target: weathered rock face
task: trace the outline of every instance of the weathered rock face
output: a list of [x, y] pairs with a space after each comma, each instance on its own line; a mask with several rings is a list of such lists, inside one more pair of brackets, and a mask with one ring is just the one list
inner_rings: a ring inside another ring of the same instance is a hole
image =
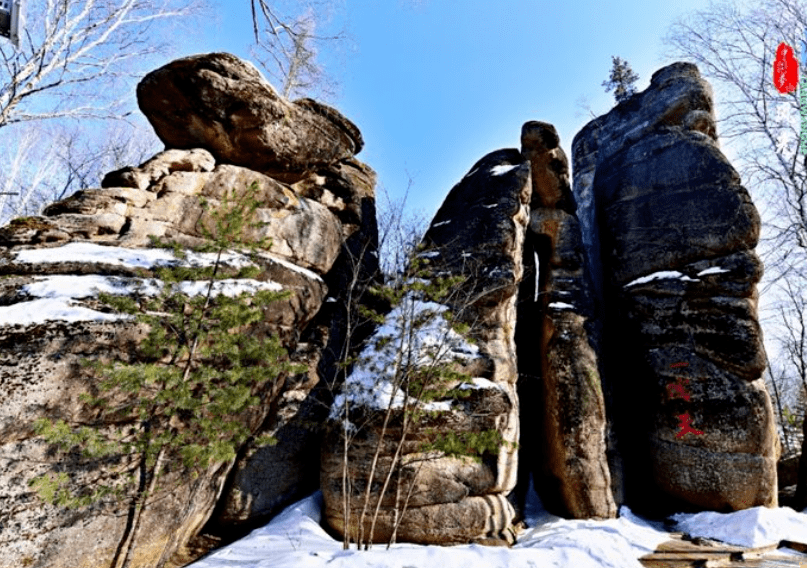
[[377, 283], [380, 273], [377, 253], [378, 237], [374, 198], [375, 172], [357, 160], [351, 159], [336, 164], [296, 184], [294, 188], [299, 195], [324, 204], [341, 222], [343, 242], [339, 256], [330, 270], [323, 277], [330, 295], [300, 339], [296, 351], [309, 365], [309, 373], [287, 379], [287, 386], [261, 429], [278, 440], [275, 445], [253, 446], [246, 449], [236, 464], [227, 490], [222, 497], [208, 529], [214, 532], [228, 532], [232, 526], [242, 531], [264, 523], [290, 503], [319, 486], [321, 427], [326, 421], [332, 397], [342, 379], [338, 374], [338, 363], [345, 360], [371, 330], [356, 318], [355, 305], [371, 302], [365, 296], [367, 287]]
[[[398, 540], [423, 543], [510, 542], [514, 511], [506, 497], [516, 483], [516, 443], [518, 439], [518, 415], [514, 335], [516, 294], [522, 274], [521, 258], [531, 190], [529, 164], [517, 150], [504, 150], [492, 153], [476, 163], [462, 181], [453, 188], [424, 237], [421, 257], [428, 260], [433, 277], [453, 275], [466, 277], [445, 302], [459, 320], [469, 325], [473, 346], [449, 329], [439, 314], [427, 329], [418, 328], [416, 342], [433, 338], [447, 349], [441, 359], [467, 374], [468, 380], [456, 380], [469, 396], [440, 401], [434, 416], [426, 416], [416, 428], [406, 432], [406, 413], [395, 407], [390, 421], [385, 425], [384, 417], [390, 398], [372, 393], [387, 392], [396, 357], [383, 351], [407, 336], [398, 319], [410, 309], [416, 312], [415, 322], [430, 310], [439, 312], [438, 304], [410, 297], [390, 315], [369, 344], [373, 363], [360, 363], [348, 380], [348, 391], [338, 402], [323, 449], [322, 478], [326, 521], [334, 530], [355, 540], [361, 538], [386, 543], [394, 534]], [[479, 460], [424, 448], [424, 444], [451, 435], [467, 441], [483, 433], [494, 433], [501, 442], [481, 453]], [[349, 419], [358, 428], [344, 450], [344, 400], [351, 400]], [[416, 370], [428, 367], [432, 358], [416, 355]], [[382, 492], [386, 475], [392, 471], [391, 484]], [[368, 480], [372, 480], [369, 499], [365, 499]], [[367, 501], [370, 514], [361, 516]], [[379, 515], [372, 514], [380, 500]]]
[[[272, 247], [252, 260], [259, 275], [232, 285], [289, 290], [290, 295], [267, 310], [266, 319], [250, 332], [277, 333], [293, 359], [307, 366], [309, 372], [289, 377], [267, 377], [260, 393], [265, 404], [248, 412], [242, 421], [254, 434], [274, 434], [277, 446], [244, 445], [235, 461], [217, 465], [193, 480], [174, 467], [161, 483], [165, 492], [145, 509], [136, 539], [132, 566], [146, 568], [170, 557], [208, 524], [220, 532], [264, 521], [287, 504], [316, 488], [319, 466], [317, 449], [322, 433], [318, 427], [327, 412], [327, 395], [336, 377], [335, 360], [349, 352], [354, 338], [345, 335], [343, 318], [356, 316], [346, 302], [379, 276], [374, 199], [375, 173], [352, 157], [360, 145], [358, 130], [336, 112], [311, 101], [290, 103], [279, 98], [251, 66], [228, 55], [194, 58], [210, 63], [201, 74], [215, 85], [192, 84], [208, 102], [228, 116], [209, 128], [226, 127], [239, 150], [216, 148], [198, 116], [185, 117], [176, 88], [153, 121], [170, 148], [143, 164], [107, 174], [100, 189], [82, 191], [45, 209], [42, 215], [14, 220], [0, 231], [0, 334], [6, 355], [0, 359], [0, 504], [0, 568], [24, 566], [39, 568], [109, 566], [125, 532], [128, 502], [102, 504], [76, 512], [42, 504], [28, 483], [54, 465], [47, 448], [35, 435], [33, 425], [40, 416], [61, 417], [77, 422], [92, 422], [94, 414], [79, 398], [93, 387], [79, 364], [83, 358], [126, 358], [145, 335], [145, 328], [100, 311], [94, 288], [113, 293], [135, 294], [129, 286], [154, 279], [158, 262], [176, 261], [168, 251], [150, 248], [150, 234], [187, 247], [202, 243], [203, 226], [215, 232], [214, 220], [201, 204], [202, 198], [214, 209], [227, 196], [240, 197], [251, 185], [256, 188], [258, 226], [248, 228], [243, 236], [249, 240], [269, 239]], [[276, 138], [257, 135], [236, 106], [252, 117], [280, 116]], [[78, 485], [106, 472], [102, 467], [80, 469], [79, 464], [62, 463]], [[222, 270], [231, 270], [246, 257], [231, 257]], [[155, 77], [148, 77], [139, 91], [149, 93]], [[262, 96], [268, 107], [249, 106]], [[186, 69], [194, 64], [182, 59], [175, 67]], [[259, 149], [244, 140], [260, 138]], [[279, 171], [279, 179], [264, 174]]]
[[[8, 356], [3, 363], [0, 429], [0, 451], [4, 457], [0, 480], [3, 501], [15, 506], [3, 507], [6, 527], [0, 547], [0, 566], [109, 566], [124, 534], [128, 500], [76, 512], [42, 504], [27, 483], [55, 466], [44, 444], [34, 436], [33, 423], [42, 416], [63, 418], [74, 423], [94, 423], [94, 411], [80, 402], [80, 394], [91, 392], [92, 383], [79, 364], [84, 358], [125, 357], [144, 335], [142, 327], [113, 319], [107, 314], [92, 310], [98, 306], [91, 288], [95, 286], [114, 293], [155, 276], [149, 257], [155, 250], [120, 247], [116, 238], [109, 237], [54, 246], [21, 245], [3, 250], [3, 318], [2, 337]], [[134, 566], [153, 566], [164, 554], [166, 558], [202, 528], [215, 505], [232, 464], [221, 464], [192, 482], [178, 471], [163, 479], [165, 490], [144, 513], [134, 557]], [[272, 330], [284, 337], [286, 345], [293, 347], [300, 329], [304, 329], [324, 299], [326, 288], [321, 278], [301, 268], [292, 270], [268, 257], [261, 264], [257, 280], [275, 282], [294, 294], [272, 310], [269, 322]], [[62, 463], [60, 467], [67, 465], [80, 484], [105, 473], [105, 469], [93, 469]], [[283, 390], [283, 381], [268, 376], [262, 389], [269, 399], [273, 389]], [[243, 418], [251, 430], [260, 427], [262, 411]], [[44, 216], [48, 226], [60, 227], [61, 215]], [[80, 214], [66, 212], [70, 228], [77, 227]], [[97, 192], [96, 205], [103, 201], [103, 190]], [[109, 205], [122, 203], [108, 195]], [[91, 215], [105, 214], [101, 208]]]
[[138, 105], [152, 124], [161, 140], [170, 148], [187, 149], [200, 147], [209, 150], [219, 162], [245, 166], [287, 181], [297, 181], [307, 173], [350, 157], [359, 152], [363, 145], [359, 129], [335, 110], [308, 98], [291, 103], [281, 97], [253, 65], [227, 53], [213, 53], [179, 59], [147, 75], [137, 87]]
[[597, 355], [589, 331], [589, 320], [594, 316], [591, 288], [586, 270], [580, 228], [568, 179], [568, 163], [554, 127], [546, 123], [528, 121], [522, 129], [522, 154], [530, 159], [533, 183], [530, 220], [524, 251], [524, 263], [530, 278], [525, 278], [519, 296], [517, 339], [519, 359], [521, 413], [520, 472], [522, 489], [531, 472], [538, 493], [548, 510], [573, 518], [608, 518], [616, 515], [606, 454], [606, 416]]
[[587, 125], [574, 139], [575, 190], [599, 298], [605, 307], [603, 348], [605, 375], [613, 396], [609, 403], [624, 461], [628, 503], [640, 508], [656, 502], [656, 514], [666, 506], [724, 510], [776, 504], [776, 437], [772, 407], [761, 377], [765, 360], [757, 314], [756, 286], [763, 269], [753, 250], [759, 236], [759, 217], [740, 179], [717, 147], [710, 88], [693, 65], [680, 63], [662, 69], [653, 76], [650, 87]]

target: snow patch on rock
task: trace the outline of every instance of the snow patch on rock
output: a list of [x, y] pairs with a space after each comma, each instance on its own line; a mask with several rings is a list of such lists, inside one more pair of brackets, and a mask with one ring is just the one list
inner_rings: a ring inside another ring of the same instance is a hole
[[688, 282], [696, 282], [700, 280], [691, 278], [678, 271], [659, 271], [636, 279], [623, 286], [626, 288], [641, 284], [647, 283], [655, 280], [672, 279], [677, 279]]
[[480, 377], [475, 377], [466, 382], [462, 383], [459, 387], [460, 390], [494, 389], [503, 390], [500, 385], [488, 379]]
[[497, 165], [490, 169], [491, 175], [496, 176], [502, 175], [521, 166], [518, 165]]
[[698, 277], [715, 274], [727, 273], [731, 271], [718, 267], [711, 267], [702, 271], [697, 274]]
[[[132, 295], [136, 293], [144, 295], [157, 295], [164, 284], [156, 279], [149, 279], [92, 275], [52, 275], [54, 276], [35, 277], [35, 281], [22, 287], [20, 293], [37, 299], [0, 307], [0, 325], [24, 325], [39, 324], [49, 321], [75, 322], [80, 321], [113, 321], [129, 319], [129, 316], [105, 313], [83, 306], [75, 300], [96, 297], [100, 293], [119, 295]], [[215, 296], [223, 294], [232, 298], [242, 293], [261, 290], [282, 291], [282, 286], [275, 282], [269, 281], [263, 282], [250, 279], [222, 279], [214, 282], [211, 294]], [[191, 296], [206, 294], [209, 286], [209, 281], [186, 281], [178, 283], [180, 293]]]
[[[411, 292], [385, 318], [384, 322], [360, 354], [359, 360], [345, 382], [343, 392], [336, 397], [329, 418], [334, 420], [343, 415], [346, 402], [350, 407], [361, 406], [373, 409], [400, 408], [405, 404], [404, 395], [395, 382], [407, 369], [454, 361], [463, 361], [478, 357], [478, 348], [452, 329], [443, 316], [448, 309], [445, 305], [422, 300]], [[449, 400], [423, 405], [426, 410], [448, 411], [452, 408]]]
[[[133, 268], [149, 268], [174, 264], [183, 262], [196, 267], [211, 266], [216, 262], [217, 254], [188, 252], [185, 262], [176, 258], [170, 249], [153, 248], [147, 249], [136, 249], [83, 242], [75, 242], [59, 247], [23, 250], [16, 253], [15, 263], [26, 263], [30, 264], [72, 262], [108, 264]], [[246, 255], [235, 253], [222, 253], [221, 263], [237, 268], [253, 264]]]

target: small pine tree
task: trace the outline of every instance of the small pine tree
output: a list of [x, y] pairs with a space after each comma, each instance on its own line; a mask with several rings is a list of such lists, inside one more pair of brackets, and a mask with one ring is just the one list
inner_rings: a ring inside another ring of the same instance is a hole
[[635, 84], [639, 77], [631, 68], [629, 63], [619, 57], [612, 56], [612, 67], [609, 79], [602, 83], [606, 92], [614, 91], [614, 96], [617, 103], [620, 103], [636, 93], [636, 89]]
[[[280, 340], [260, 329], [267, 307], [288, 294], [270, 289], [233, 297], [212, 294], [216, 280], [223, 280], [222, 253], [237, 250], [254, 253], [269, 246], [268, 242], [250, 243], [242, 241], [242, 234], [259, 203], [253, 198], [258, 186], [254, 183], [239, 200], [234, 190], [215, 211], [202, 201], [216, 225], [212, 230], [202, 229], [210, 244], [198, 250], [217, 254], [212, 267], [168, 266], [156, 271], [163, 284], [160, 294], [139, 302], [128, 296], [99, 295], [100, 300], [115, 311], [129, 315], [151, 327], [147, 337], [138, 347], [133, 361], [85, 361], [85, 367], [98, 385], [98, 394], [84, 396], [84, 402], [99, 415], [96, 423], [80, 425], [42, 417], [37, 424], [37, 432], [55, 449], [81, 456], [86, 464], [136, 464], [136, 475], [124, 470], [89, 487], [72, 488], [67, 473], [57, 471], [37, 478], [31, 483], [44, 501], [70, 508], [87, 507], [109, 498], [117, 502], [130, 498], [130, 521], [112, 566], [118, 566], [122, 550], [127, 549], [122, 567], [130, 565], [142, 512], [155, 493], [158, 479], [167, 471], [181, 469], [194, 478], [214, 464], [234, 459], [237, 451], [252, 434], [243, 417], [260, 404], [279, 377], [303, 370], [290, 363]], [[207, 294], [189, 296], [181, 291], [183, 281], [204, 280]], [[236, 278], [251, 278], [259, 270], [255, 265], [240, 269]], [[173, 247], [176, 258], [185, 257], [177, 245]], [[110, 428], [110, 424], [126, 425], [121, 429]]]

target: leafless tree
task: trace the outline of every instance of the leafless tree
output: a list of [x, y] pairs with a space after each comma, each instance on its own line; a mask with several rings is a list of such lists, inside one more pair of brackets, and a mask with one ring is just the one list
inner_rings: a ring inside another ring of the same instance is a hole
[[131, 89], [117, 89], [118, 82], [143, 70], [142, 66], [154, 63], [149, 56], [163, 52], [166, 47], [166, 26], [173, 21], [199, 12], [201, 0], [31, 0], [26, 3], [26, 21], [18, 51], [6, 42], [0, 42], [0, 127], [17, 122], [62, 117], [120, 117], [130, 110], [121, 104], [122, 100], [131, 98]]
[[157, 63], [153, 56], [166, 55], [169, 46], [165, 38], [177, 36], [168, 32], [170, 26], [188, 23], [191, 17], [203, 14], [206, 0], [28, 0], [24, 4], [25, 20], [17, 50], [9, 42], [0, 40], [0, 125], [3, 129], [0, 180], [4, 193], [0, 197], [0, 223], [5, 223], [11, 216], [36, 213], [44, 205], [86, 187], [97, 185], [103, 172], [132, 163], [120, 163], [125, 159], [143, 160], [145, 149], [154, 150], [156, 139], [131, 116], [134, 109], [133, 84], [141, 74]]
[[779, 276], [801, 271], [807, 245], [807, 188], [803, 154], [798, 151], [802, 138], [799, 109], [798, 92], [780, 93], [773, 82], [773, 66], [778, 45], [783, 41], [794, 47], [797, 53], [805, 41], [804, 32], [807, 21], [807, 4], [802, 0], [764, 0], [746, 8], [731, 2], [711, 3], [707, 9], [696, 12], [674, 24], [666, 41], [675, 54], [695, 62], [705, 76], [711, 80], [716, 89], [721, 139], [726, 140], [736, 154], [743, 181], [760, 197], [765, 198], [768, 245], [764, 251], [776, 257]]
[[[793, 399], [796, 390], [804, 387], [806, 349], [804, 332], [807, 283], [807, 131], [802, 130], [799, 94], [804, 88], [781, 93], [774, 82], [774, 64], [778, 47], [783, 41], [793, 48], [796, 58], [807, 49], [807, 4], [802, 0], [763, 0], [755, 2], [732, 2], [721, 0], [676, 21], [665, 40], [672, 56], [693, 61], [715, 89], [719, 134], [735, 157], [735, 163], [743, 181], [759, 204], [763, 223], [760, 252], [766, 267], [761, 293], [771, 307], [769, 313], [760, 314], [767, 332], [782, 349], [772, 364], [771, 380], [776, 380], [783, 399]], [[807, 70], [802, 66], [800, 74], [803, 82]]]
[[807, 412], [807, 407], [801, 405], [807, 392], [807, 297], [804, 285], [798, 287], [792, 281], [788, 279], [783, 279], [782, 286], [785, 290], [788, 300], [779, 305], [782, 327], [785, 331], [780, 340], [783, 354], [786, 359], [791, 382], [791, 391], [796, 393], [792, 398], [792, 404], [795, 408], [795, 413], [803, 419]]
[[63, 121], [49, 121], [49, 124], [16, 124], [4, 129], [3, 143], [10, 151], [0, 154], [0, 227], [16, 216], [37, 214], [44, 206], [72, 195], [77, 190], [98, 187], [104, 174], [127, 165], [142, 163], [160, 148], [158, 139], [146, 128], [121, 121], [104, 121], [89, 130]]
[[35, 213], [38, 208], [37, 189], [50, 184], [58, 172], [56, 149], [53, 145], [41, 145], [41, 134], [33, 129], [27, 129], [14, 133], [13, 141], [6, 136], [5, 142], [13, 151], [3, 153], [0, 157], [0, 226], [4, 224], [13, 217]]
[[255, 43], [253, 54], [270, 75], [281, 84], [280, 91], [284, 97], [307, 96], [316, 95], [325, 99], [334, 95], [335, 81], [326, 71], [318, 56], [319, 49], [326, 45], [333, 46], [344, 43], [348, 39], [344, 31], [329, 31], [336, 6], [334, 0], [311, 0], [293, 3], [294, 11], [283, 9], [283, 4], [266, 0], [251, 0], [253, 28]]
[[378, 193], [379, 254], [382, 273], [388, 281], [394, 280], [404, 273], [411, 258], [412, 252], [424, 235], [428, 226], [428, 220], [423, 210], [413, 210], [407, 206], [409, 193], [414, 183], [413, 178], [409, 176], [406, 191], [402, 197], [395, 199], [382, 186]]

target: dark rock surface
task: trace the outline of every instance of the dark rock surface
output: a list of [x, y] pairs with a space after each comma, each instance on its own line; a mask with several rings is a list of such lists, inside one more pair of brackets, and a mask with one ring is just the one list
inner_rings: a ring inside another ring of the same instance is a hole
[[519, 394], [522, 409], [520, 467], [523, 485], [527, 473], [532, 473], [536, 489], [548, 511], [574, 518], [608, 518], [617, 516], [610, 485], [611, 479], [606, 453], [606, 420], [598, 357], [590, 334], [594, 308], [575, 203], [569, 186], [568, 163], [552, 124], [528, 121], [522, 128], [522, 154], [530, 159], [533, 185], [530, 222], [524, 249], [524, 261], [532, 277], [525, 280], [520, 291], [517, 334], [520, 379]]
[[666, 508], [729, 510], [776, 503], [777, 440], [771, 403], [761, 377], [766, 362], [757, 315], [756, 285], [763, 269], [753, 250], [759, 235], [759, 217], [739, 177], [717, 147], [710, 88], [692, 64], [677, 63], [656, 72], [648, 88], [587, 125], [574, 139], [575, 191], [599, 300], [605, 309], [603, 350], [606, 383], [611, 383], [609, 406], [624, 463], [627, 504], [648, 508], [657, 515]]
[[[427, 259], [432, 276], [463, 275], [466, 279], [445, 302], [459, 320], [468, 324], [474, 348], [445, 328], [439, 341], [455, 346], [440, 359], [466, 369], [474, 380], [468, 397], [444, 402], [448, 405], [409, 433], [401, 445], [404, 416], [398, 409], [388, 427], [384, 428], [385, 411], [360, 400], [352, 402], [350, 417], [353, 424], [366, 424], [352, 439], [345, 454], [341, 420], [334, 416], [323, 448], [322, 479], [326, 521], [338, 534], [369, 538], [375, 504], [381, 502], [372, 540], [385, 543], [394, 534], [405, 494], [409, 497], [395, 537], [400, 541], [445, 544], [475, 542], [512, 543], [513, 508], [506, 498], [516, 483], [516, 443], [518, 439], [518, 410], [515, 386], [517, 375], [514, 338], [516, 293], [522, 274], [521, 258], [531, 190], [529, 165], [517, 150], [500, 150], [480, 159], [450, 192], [423, 239], [421, 257]], [[421, 444], [449, 434], [470, 435], [493, 431], [501, 435], [500, 449], [484, 453], [479, 461], [438, 451], [424, 452]], [[361, 363], [353, 372], [353, 376], [369, 374], [376, 390], [384, 389], [389, 368], [366, 367]], [[378, 449], [378, 465], [369, 499], [371, 514], [366, 516], [361, 529], [365, 490]], [[350, 487], [349, 528], [345, 524], [343, 480]], [[386, 333], [401, 312], [393, 310], [378, 334]], [[382, 494], [383, 481], [388, 471], [394, 471], [391, 486]], [[386, 345], [397, 345], [402, 336], [394, 335]], [[383, 358], [373, 353], [369, 366]], [[370, 345], [377, 343], [380, 335], [371, 337]], [[346, 459], [347, 477], [343, 473]]]

